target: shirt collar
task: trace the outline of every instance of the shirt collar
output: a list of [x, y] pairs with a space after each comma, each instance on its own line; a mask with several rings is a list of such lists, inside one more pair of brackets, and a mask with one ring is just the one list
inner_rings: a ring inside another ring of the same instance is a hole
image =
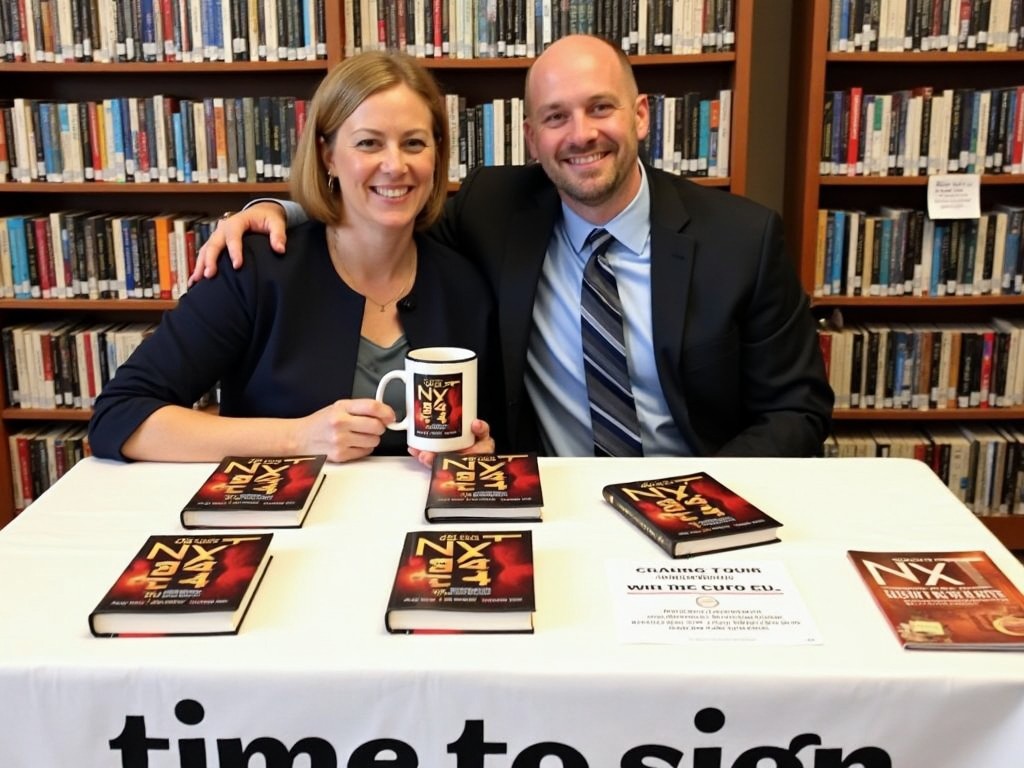
[[[650, 192], [644, 165], [638, 161], [641, 175], [641, 184], [638, 192], [626, 208], [603, 226], [615, 239], [633, 254], [642, 254], [650, 231]], [[573, 211], [563, 201], [562, 206], [563, 224], [568, 240], [576, 254], [580, 255], [584, 248], [588, 237], [595, 225], [585, 220]]]

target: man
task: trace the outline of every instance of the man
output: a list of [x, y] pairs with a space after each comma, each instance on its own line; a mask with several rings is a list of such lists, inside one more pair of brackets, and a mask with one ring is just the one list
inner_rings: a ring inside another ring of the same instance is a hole
[[[526, 76], [524, 133], [528, 148], [540, 165], [481, 169], [467, 177], [432, 234], [476, 262], [492, 287], [498, 303], [509, 442], [500, 449], [537, 449], [554, 455], [632, 454], [657, 455], [816, 456], [829, 429], [833, 396], [826, 381], [808, 301], [783, 250], [779, 216], [755, 203], [644, 166], [638, 159], [638, 144], [649, 132], [649, 110], [622, 52], [598, 37], [572, 36], [556, 41], [535, 62]], [[271, 232], [271, 243], [283, 243], [283, 214], [275, 204], [264, 204], [225, 221], [205, 247], [195, 275], [216, 273], [212, 262], [226, 242], [237, 255], [241, 233], [248, 227]], [[614, 349], [624, 346], [628, 378], [610, 406], [594, 394], [593, 367], [616, 366]], [[612, 289], [590, 289], [606, 297], [596, 326], [583, 283], [591, 256], [603, 264]], [[604, 352], [584, 352], [583, 345], [596, 334], [607, 342]], [[601, 444], [608, 423], [616, 434], [612, 450]], [[611, 328], [621, 314], [618, 342]]]

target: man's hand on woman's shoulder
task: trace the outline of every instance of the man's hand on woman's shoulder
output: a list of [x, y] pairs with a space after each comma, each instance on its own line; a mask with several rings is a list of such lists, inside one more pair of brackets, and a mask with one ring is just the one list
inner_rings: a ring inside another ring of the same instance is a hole
[[240, 268], [243, 262], [242, 249], [242, 237], [248, 231], [268, 234], [272, 250], [284, 254], [286, 245], [286, 217], [283, 209], [279, 204], [272, 202], [259, 202], [221, 219], [210, 237], [199, 250], [195, 268], [189, 278], [189, 286], [203, 278], [213, 277], [217, 272], [217, 259], [226, 246], [234, 269]]

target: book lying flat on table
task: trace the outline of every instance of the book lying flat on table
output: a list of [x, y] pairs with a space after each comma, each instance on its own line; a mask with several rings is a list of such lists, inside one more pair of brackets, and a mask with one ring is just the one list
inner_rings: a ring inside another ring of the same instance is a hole
[[115, 583], [89, 616], [90, 631], [97, 636], [236, 634], [271, 559], [269, 551], [272, 533], [197, 536], [172, 534], [150, 536], [126, 567]]
[[777, 530], [782, 524], [704, 472], [696, 472], [667, 478], [612, 484], [603, 487], [604, 498], [673, 557], [681, 557], [778, 541]]
[[533, 633], [534, 593], [532, 539], [530, 531], [431, 531], [412, 531], [406, 535], [385, 617], [385, 626], [389, 632], [512, 633]]
[[324, 479], [323, 472], [326, 455], [303, 456], [271, 457], [229, 456], [224, 458], [181, 512], [181, 524], [187, 528], [246, 528], [301, 527]]
[[425, 509], [425, 516], [428, 521], [475, 520], [508, 521], [541, 520], [543, 500], [537, 456], [533, 453], [514, 454], [464, 455], [442, 453], [435, 455]]
[[883, 552], [849, 551], [849, 556], [884, 616], [904, 647], [910, 649], [977, 650], [1024, 650], [1024, 596], [984, 551], [916, 552]]

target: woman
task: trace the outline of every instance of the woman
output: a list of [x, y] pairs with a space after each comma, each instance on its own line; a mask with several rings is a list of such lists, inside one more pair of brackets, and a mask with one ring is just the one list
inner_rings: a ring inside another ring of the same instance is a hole
[[[307, 125], [299, 140], [291, 181], [292, 196], [313, 219], [290, 232], [286, 255], [273, 253], [265, 236], [247, 235], [243, 270], [222, 269], [219, 277], [194, 286], [109, 382], [96, 402], [89, 433], [93, 454], [111, 458], [174, 461], [214, 461], [231, 454], [272, 455], [326, 453], [331, 461], [345, 461], [376, 453], [404, 453], [404, 433], [385, 430], [396, 417], [392, 406], [372, 400], [379, 377], [402, 364], [407, 349], [439, 345], [466, 347], [479, 352], [479, 414], [491, 414], [496, 394], [486, 352], [493, 347], [493, 314], [489, 291], [474, 269], [458, 255], [419, 236], [440, 214], [446, 195], [449, 144], [443, 98], [431, 76], [409, 57], [373, 52], [348, 59], [329, 72], [312, 99]], [[219, 380], [222, 404], [218, 415], [193, 410], [190, 405]], [[476, 452], [495, 449], [487, 422], [475, 422]], [[400, 387], [390, 388], [397, 401]]]

